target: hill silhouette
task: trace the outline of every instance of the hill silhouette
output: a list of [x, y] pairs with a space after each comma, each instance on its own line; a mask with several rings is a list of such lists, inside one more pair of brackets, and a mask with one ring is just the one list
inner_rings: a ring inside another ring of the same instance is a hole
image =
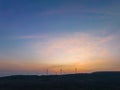
[[120, 90], [120, 72], [92, 72], [94, 73], [77, 74], [60, 75], [45, 75], [41, 76], [33, 75], [16, 75], [4, 77], [0, 77], [0, 90]]

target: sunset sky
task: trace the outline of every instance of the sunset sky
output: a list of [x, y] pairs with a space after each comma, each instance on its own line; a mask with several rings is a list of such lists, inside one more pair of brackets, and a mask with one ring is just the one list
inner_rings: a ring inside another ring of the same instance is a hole
[[79, 73], [87, 72], [102, 71], [120, 71], [120, 0], [0, 0], [0, 76], [8, 75], [21, 74], [45, 74], [47, 69], [49, 70], [49, 74], [59, 74], [61, 68], [63, 69], [63, 73], [74, 73], [76, 67]]

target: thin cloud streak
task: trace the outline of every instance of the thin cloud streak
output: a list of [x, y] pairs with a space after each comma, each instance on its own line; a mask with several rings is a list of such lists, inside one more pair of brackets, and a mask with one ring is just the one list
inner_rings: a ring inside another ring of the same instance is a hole
[[[110, 9], [111, 7], [111, 5], [107, 6], [105, 7], [107, 8], [95, 8], [97, 9], [93, 8], [89, 8], [84, 6], [76, 7], [78, 6], [74, 7], [76, 6], [72, 7], [67, 6], [69, 7], [62, 7], [52, 10], [50, 10], [42, 12], [39, 13], [39, 11], [36, 15], [40, 16], [38, 15], [42, 16], [46, 16], [60, 14], [66, 14], [77, 13], [84, 14], [82, 13], [86, 14], [90, 13], [94, 14], [98, 14], [102, 16], [106, 15], [109, 16], [119, 16], [120, 14], [119, 9], [117, 10], [119, 11], [114, 11], [116, 10], [116, 6], [114, 5], [115, 8]], [[118, 5], [117, 4], [118, 8], [119, 8], [120, 8]]]
[[21, 36], [16, 39], [41, 39], [49, 37], [46, 35], [24, 35], [26, 36]]

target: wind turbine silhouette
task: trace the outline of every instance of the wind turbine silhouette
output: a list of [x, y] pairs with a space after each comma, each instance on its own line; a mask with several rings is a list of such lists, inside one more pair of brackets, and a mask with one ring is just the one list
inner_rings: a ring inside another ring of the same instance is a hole
[[60, 73], [62, 76], [63, 71], [61, 67], [60, 69]]
[[49, 73], [48, 69], [46, 69], [46, 75], [50, 74]]
[[77, 74], [77, 68], [75, 68], [75, 74]]

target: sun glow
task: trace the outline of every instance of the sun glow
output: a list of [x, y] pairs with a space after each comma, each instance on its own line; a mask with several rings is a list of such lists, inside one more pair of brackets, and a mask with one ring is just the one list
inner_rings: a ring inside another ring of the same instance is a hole
[[109, 42], [113, 39], [108, 39], [108, 37], [100, 38], [102, 37], [95, 37], [92, 35], [91, 35], [84, 33], [78, 33], [80, 34], [76, 33], [78, 34], [73, 34], [62, 37], [55, 37], [49, 38], [49, 40], [45, 42], [39, 42], [39, 41], [33, 44], [34, 51], [38, 56], [39, 59], [43, 58], [45, 63], [47, 58], [47, 62], [50, 63], [69, 64], [71, 63], [80, 61], [82, 64], [82, 62], [86, 62], [86, 60], [93, 59], [91, 58], [97, 57], [97, 58], [109, 56], [109, 51], [108, 42]]

